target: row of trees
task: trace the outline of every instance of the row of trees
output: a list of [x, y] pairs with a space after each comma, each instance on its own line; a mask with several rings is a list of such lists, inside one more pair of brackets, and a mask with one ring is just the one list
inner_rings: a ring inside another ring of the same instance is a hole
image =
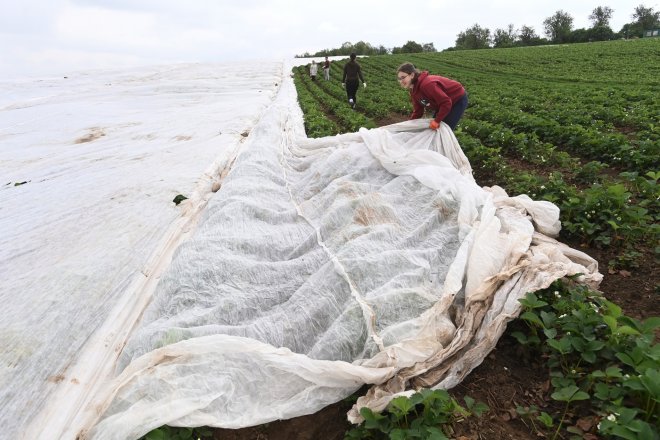
[[[592, 22], [592, 27], [585, 29], [573, 29], [573, 18], [561, 9], [553, 15], [545, 19], [543, 23], [546, 38], [540, 37], [532, 27], [524, 25], [517, 30], [512, 23], [506, 29], [498, 28], [492, 34], [488, 28], [483, 28], [477, 24], [458, 34], [455, 46], [446, 50], [496, 48], [550, 44], [559, 44], [609, 40], [613, 39], [643, 37], [643, 31], [660, 27], [660, 12], [656, 12], [653, 8], [638, 5], [631, 16], [633, 22], [625, 24], [619, 32], [615, 34], [609, 23], [615, 10], [607, 6], [599, 6], [594, 9], [589, 17]], [[433, 43], [420, 44], [414, 41], [409, 41], [402, 46], [389, 49], [383, 46], [374, 46], [362, 41], [354, 44], [350, 42], [343, 43], [341, 47], [333, 49], [327, 49], [311, 54], [307, 52], [296, 57], [346, 56], [353, 52], [360, 55], [376, 55], [405, 53], [436, 52]]]
[[359, 55], [376, 55], [404, 53], [433, 52], [438, 52], [432, 43], [420, 44], [413, 41], [409, 41], [401, 47], [396, 47], [389, 49], [381, 45], [377, 47], [362, 41], [360, 41], [354, 44], [350, 42], [344, 42], [340, 48], [330, 49], [325, 49], [312, 54], [306, 52], [300, 55], [296, 55], [296, 57], [308, 58], [313, 57], [336, 56], [347, 56], [354, 52]]
[[622, 38], [642, 37], [645, 30], [656, 28], [660, 27], [660, 12], [656, 12], [653, 8], [639, 5], [632, 15], [633, 22], [625, 24], [619, 32], [615, 33], [609, 25], [614, 10], [606, 6], [599, 6], [594, 9], [589, 17], [592, 22], [592, 27], [588, 28], [573, 29], [573, 19], [571, 15], [561, 10], [544, 20], [543, 25], [546, 38], [540, 38], [532, 27], [523, 26], [517, 31], [512, 23], [505, 29], [498, 28], [492, 34], [488, 28], [483, 28], [477, 24], [458, 34], [454, 49], [476, 49], [539, 45], [552, 43], [558, 44], [608, 40]]

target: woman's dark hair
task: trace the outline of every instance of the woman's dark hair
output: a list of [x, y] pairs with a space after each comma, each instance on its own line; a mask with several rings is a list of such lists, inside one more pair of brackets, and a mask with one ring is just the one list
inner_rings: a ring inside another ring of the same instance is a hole
[[397, 72], [403, 72], [409, 74], [413, 74], [414, 72], [415, 76], [420, 73], [419, 72], [412, 63], [407, 62], [402, 64], [398, 67]]

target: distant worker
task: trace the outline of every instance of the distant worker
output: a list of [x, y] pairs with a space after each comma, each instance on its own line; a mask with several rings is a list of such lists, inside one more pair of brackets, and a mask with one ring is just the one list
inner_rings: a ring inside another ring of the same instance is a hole
[[359, 86], [359, 82], [363, 83], [364, 88], [366, 88], [366, 83], [364, 80], [359, 63], [355, 62], [356, 57], [356, 53], [350, 53], [350, 60], [344, 65], [342, 81], [342, 85], [346, 90], [349, 102], [352, 108], [355, 108], [357, 102], [356, 95]]
[[325, 60], [323, 66], [324, 78], [327, 82], [330, 78], [330, 62], [327, 56], [326, 55]]
[[315, 81], [316, 79], [317, 74], [318, 70], [318, 66], [314, 60], [313, 60], [310, 66], [310, 74], [312, 81]]
[[417, 119], [422, 117], [426, 109], [431, 113], [433, 118], [430, 123], [429, 128], [437, 130], [441, 122], [445, 122], [454, 131], [468, 104], [468, 96], [462, 84], [452, 79], [436, 75], [429, 75], [428, 71], [419, 72], [412, 63], [403, 63], [397, 70], [397, 79], [401, 87], [409, 90], [410, 96], [413, 106], [413, 112], [409, 119]]

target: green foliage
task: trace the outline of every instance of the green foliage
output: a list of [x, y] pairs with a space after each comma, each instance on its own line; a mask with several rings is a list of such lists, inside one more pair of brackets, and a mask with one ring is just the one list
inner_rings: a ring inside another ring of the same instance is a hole
[[139, 440], [209, 440], [213, 439], [213, 433], [212, 429], [207, 427], [197, 428], [181, 428], [166, 426], [161, 427], [151, 431]]
[[[655, 332], [660, 326], [660, 318], [656, 317], [640, 322], [623, 314], [620, 307], [584, 286], [573, 286], [564, 282], [556, 282], [550, 288], [534, 293], [530, 293], [520, 301], [523, 306], [523, 312], [519, 317], [529, 325], [529, 334], [521, 333], [515, 337], [521, 342], [542, 340], [538, 346], [548, 362], [553, 390], [551, 396], [554, 400], [565, 402], [565, 409], [554, 436], [558, 435], [571, 405], [579, 401], [588, 401], [601, 417], [599, 432], [607, 438], [654, 439], [659, 435], [657, 428], [660, 417], [660, 346], [655, 341]], [[519, 414], [530, 416], [536, 412], [519, 408]]]
[[540, 426], [546, 429], [551, 429], [554, 425], [554, 421], [552, 416], [545, 412], [541, 412], [538, 407], [533, 405], [529, 407], [516, 406], [516, 413], [522, 417], [521, 421], [522, 420], [525, 424], [525, 419], [530, 421], [535, 432], [540, 436], [544, 436], [536, 422], [540, 422]]
[[554, 43], [565, 43], [569, 41], [572, 29], [573, 18], [567, 13], [562, 10], [558, 10], [553, 16], [546, 18], [543, 22], [545, 33], [551, 40]]
[[608, 168], [608, 165], [599, 161], [589, 161], [578, 168], [575, 173], [575, 181], [580, 184], [587, 185], [601, 183], [603, 171]]
[[368, 408], [361, 408], [360, 413], [364, 419], [364, 422], [346, 433], [345, 439], [410, 439], [414, 438], [425, 439], [448, 440], [449, 424], [472, 415], [480, 416], [489, 409], [485, 404], [475, 402], [473, 398], [465, 397], [466, 408], [462, 406], [444, 390], [435, 390], [423, 389], [409, 397], [401, 396], [393, 399], [383, 413], [375, 413]]
[[635, 11], [632, 16], [635, 21], [636, 25], [643, 30], [651, 29], [660, 26], [660, 11], [654, 11], [654, 7], [647, 7], [641, 4], [639, 6], [635, 7]]
[[433, 43], [426, 43], [422, 45], [414, 41], [407, 41], [403, 46], [399, 47], [394, 47], [390, 50], [392, 54], [419, 53], [424, 52], [438, 52], [435, 48]]
[[456, 49], [482, 49], [489, 48], [491, 43], [491, 36], [489, 28], [482, 28], [479, 24], [474, 24], [473, 26], [459, 33], [456, 40]]
[[359, 41], [354, 44], [350, 42], [344, 42], [340, 48], [325, 49], [312, 54], [306, 52], [306, 53], [295, 56], [299, 58], [308, 58], [313, 57], [349, 55], [352, 53], [356, 53], [358, 55], [381, 55], [389, 53], [388, 49], [381, 45], [375, 46], [367, 42]]
[[592, 12], [589, 18], [593, 23], [594, 28], [601, 26], [609, 26], [609, 22], [612, 17], [614, 11], [612, 8], [605, 6], [606, 7], [598, 6]]
[[647, 240], [653, 240], [658, 238], [657, 219], [657, 212], [653, 213], [647, 209], [648, 203], [641, 199], [638, 203], [633, 203], [633, 195], [622, 182], [608, 185], [595, 184], [576, 197], [570, 198], [563, 203], [559, 203], [562, 213], [562, 223], [567, 232], [577, 236], [588, 243], [594, 243], [605, 246], [641, 243]]

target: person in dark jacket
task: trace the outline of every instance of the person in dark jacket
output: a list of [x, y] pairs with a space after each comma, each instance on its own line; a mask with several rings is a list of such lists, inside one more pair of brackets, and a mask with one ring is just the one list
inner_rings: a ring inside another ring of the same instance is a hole
[[438, 130], [440, 122], [444, 122], [454, 131], [468, 104], [467, 94], [461, 83], [451, 79], [436, 75], [429, 75], [428, 71], [419, 72], [412, 63], [403, 63], [397, 70], [397, 79], [401, 87], [409, 90], [414, 110], [409, 119], [417, 119], [422, 117], [425, 110], [431, 111], [433, 117], [428, 128]]
[[359, 63], [355, 62], [356, 57], [356, 53], [350, 53], [350, 60], [344, 65], [342, 81], [342, 85], [346, 90], [349, 102], [352, 108], [355, 108], [357, 102], [356, 95], [359, 86], [359, 82], [363, 83], [364, 88], [366, 88], [366, 83], [364, 80]]

